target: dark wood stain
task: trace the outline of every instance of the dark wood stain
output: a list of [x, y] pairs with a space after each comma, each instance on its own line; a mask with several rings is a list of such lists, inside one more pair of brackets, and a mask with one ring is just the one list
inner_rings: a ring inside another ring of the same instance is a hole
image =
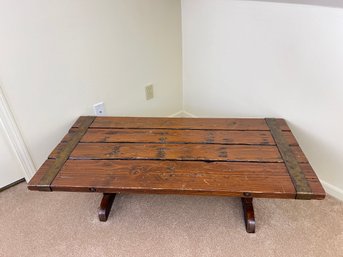
[[[67, 191], [88, 192], [93, 189], [95, 192], [110, 193], [126, 192], [141, 193], [215, 195], [242, 197], [295, 198], [296, 192], [283, 159], [264, 119], [180, 118], [103, 117], [97, 117], [88, 129], [52, 182], [50, 186], [53, 191]], [[304, 173], [312, 192], [310, 196], [313, 200], [325, 198], [325, 193], [316, 175], [289, 128], [284, 120], [278, 118], [276, 121], [281, 130], [282, 135], [289, 145], [291, 150]], [[40, 179], [45, 175], [63, 150], [87, 118], [80, 117], [54, 150], [29, 183], [28, 188], [32, 190], [40, 190]], [[106, 213], [107, 208], [106, 203], [102, 213]]]
[[111, 155], [115, 155], [115, 156], [119, 154], [120, 152], [120, 147], [122, 146], [118, 145], [115, 145], [113, 148], [112, 153], [111, 151]]
[[157, 159], [164, 159], [166, 154], [165, 152], [165, 148], [161, 147], [157, 149]]

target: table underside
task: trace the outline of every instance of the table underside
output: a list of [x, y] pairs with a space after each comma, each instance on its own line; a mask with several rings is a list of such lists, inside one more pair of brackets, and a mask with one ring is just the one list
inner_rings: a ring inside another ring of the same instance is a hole
[[[145, 193], [215, 195], [244, 197], [291, 198], [297, 198], [297, 191], [291, 175], [272, 132], [265, 119], [174, 118], [102, 117], [80, 117], [29, 183], [29, 190], [46, 190], [46, 186], [53, 191], [69, 191], [115, 193], [126, 192]], [[325, 193], [316, 175], [285, 121], [281, 119], [274, 119], [281, 133], [296, 161], [310, 190], [308, 199], [324, 199]], [[48, 177], [54, 165], [56, 173], [48, 185], [42, 184], [42, 179]], [[56, 172], [56, 162], [61, 162], [61, 157], [66, 153], [66, 149], [71, 150], [60, 168]], [[82, 125], [89, 119], [93, 119], [86, 128]], [[80, 128], [84, 129], [84, 134], [80, 135]], [[75, 136], [81, 137], [76, 143]], [[75, 144], [71, 147], [72, 140]]]

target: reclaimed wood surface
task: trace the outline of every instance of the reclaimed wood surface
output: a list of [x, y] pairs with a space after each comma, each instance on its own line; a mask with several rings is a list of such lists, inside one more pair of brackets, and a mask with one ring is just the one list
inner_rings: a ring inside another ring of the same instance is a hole
[[[265, 119], [184, 118], [96, 117], [79, 141], [49, 186], [52, 191], [69, 191], [115, 193], [125, 192], [214, 195], [245, 197], [296, 198], [297, 193], [287, 168]], [[325, 198], [325, 193], [316, 175], [285, 121], [277, 118], [276, 122], [281, 131], [282, 136], [287, 143], [307, 181], [310, 188], [310, 199], [321, 199]], [[80, 117], [72, 127], [29, 183], [29, 190], [41, 190], [41, 180], [49, 171], [64, 150], [77, 134], [88, 117]]]
[[[96, 119], [90, 127], [93, 128], [128, 128], [147, 129], [151, 128], [156, 129], [160, 128], [163, 129], [176, 129], [205, 130], [240, 130], [244, 131], [248, 130], [256, 130], [269, 131], [269, 128], [264, 119], [240, 118], [166, 118], [156, 118], [134, 117], [102, 117]], [[283, 119], [278, 119], [278, 122], [282, 130], [286, 131], [290, 130], [286, 123]]]

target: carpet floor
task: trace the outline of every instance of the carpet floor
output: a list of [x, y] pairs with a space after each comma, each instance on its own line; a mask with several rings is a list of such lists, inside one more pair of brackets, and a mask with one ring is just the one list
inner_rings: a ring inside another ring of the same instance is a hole
[[101, 199], [101, 194], [91, 193], [39, 192], [28, 191], [24, 182], [0, 193], [0, 256], [8, 257], [17, 256], [60, 256], [92, 256], [149, 257], [181, 257], [230, 256], [238, 257], [261, 256], [279, 257], [283, 256], [320, 257], [343, 257], [343, 203], [329, 196], [324, 201], [310, 201], [255, 199], [254, 204], [257, 225], [255, 234], [246, 234], [242, 214], [241, 201], [237, 198], [194, 196], [120, 194], [116, 198], [108, 221], [104, 223], [98, 222], [97, 209]]

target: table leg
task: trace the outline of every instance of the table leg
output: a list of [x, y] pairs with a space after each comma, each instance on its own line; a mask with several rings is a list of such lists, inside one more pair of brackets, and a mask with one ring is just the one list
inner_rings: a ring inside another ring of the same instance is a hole
[[111, 210], [112, 205], [116, 195], [115, 193], [104, 193], [103, 196], [99, 209], [98, 216], [99, 216], [99, 220], [103, 222], [107, 221], [107, 219]]
[[241, 198], [243, 209], [244, 218], [246, 227], [246, 231], [249, 233], [255, 233], [255, 219], [254, 214], [253, 203], [252, 205], [253, 198]]

